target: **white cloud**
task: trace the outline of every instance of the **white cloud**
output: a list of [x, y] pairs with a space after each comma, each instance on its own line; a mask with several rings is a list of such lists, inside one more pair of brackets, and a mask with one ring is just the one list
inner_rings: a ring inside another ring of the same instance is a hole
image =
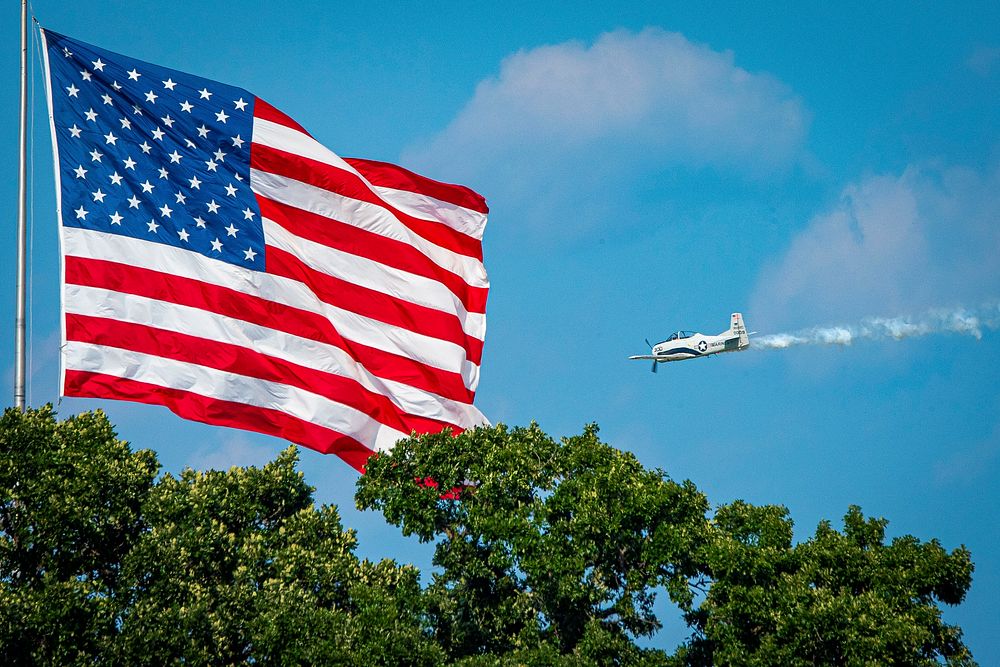
[[889, 315], [957, 304], [977, 306], [1000, 295], [1000, 168], [984, 174], [970, 168], [926, 164], [910, 166], [900, 175], [873, 175], [843, 189], [839, 202], [828, 211], [814, 217], [778, 260], [761, 272], [752, 300], [753, 311], [759, 323], [774, 326], [801, 326], [869, 315]]
[[[517, 209], [518, 220], [550, 221], [548, 214], [587, 193], [600, 200], [600, 192], [613, 189], [608, 181], [672, 165], [721, 167], [752, 176], [788, 169], [801, 158], [809, 119], [800, 99], [786, 86], [769, 74], [749, 72], [735, 65], [733, 53], [690, 42], [681, 34], [650, 28], [637, 33], [622, 30], [601, 34], [591, 46], [575, 41], [520, 51], [502, 61], [499, 75], [479, 82], [473, 97], [442, 132], [403, 153], [403, 162], [436, 177], [465, 183], [489, 193], [492, 200]], [[578, 225], [581, 216], [566, 216]]]

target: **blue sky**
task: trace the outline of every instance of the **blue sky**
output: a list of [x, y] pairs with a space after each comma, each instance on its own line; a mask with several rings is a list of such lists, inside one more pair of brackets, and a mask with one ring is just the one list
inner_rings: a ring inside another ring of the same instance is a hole
[[[850, 503], [890, 520], [889, 531], [971, 548], [977, 571], [966, 603], [944, 614], [963, 628], [980, 664], [1000, 664], [1000, 613], [993, 596], [1000, 587], [1000, 308], [1000, 7], [995, 3], [766, 3], [629, 3], [627, 7], [584, 7], [566, 3], [362, 3], [286, 2], [248, 12], [215, 0], [77, 4], [38, 0], [32, 10], [43, 26], [112, 50], [246, 88], [285, 111], [339, 154], [398, 162], [436, 178], [470, 185], [485, 195], [492, 209], [484, 247], [492, 284], [486, 349], [477, 404], [491, 419], [517, 425], [536, 420], [552, 435], [571, 435], [596, 420], [606, 440], [679, 479], [690, 478], [717, 504], [737, 499], [787, 505], [802, 539], [825, 517], [837, 524]], [[56, 224], [48, 131], [35, 61], [30, 403], [56, 401], [58, 328]], [[284, 446], [280, 440], [181, 421], [162, 408], [104, 402], [122, 437], [158, 452], [165, 470], [265, 462]], [[852, 345], [797, 345], [664, 366], [657, 375], [627, 357], [676, 328], [720, 332], [738, 309], [751, 329], [767, 335], [839, 326], [854, 332]], [[341, 461], [303, 450], [301, 464], [321, 501], [339, 505], [346, 524], [359, 530], [360, 554], [429, 564], [430, 549], [402, 539], [376, 515], [353, 510], [354, 471]], [[4, 42], [1, 149], [13, 162], [17, 137], [17, 8], [8, 4], [0, 14]], [[14, 293], [1, 294], [0, 371], [12, 387]], [[0, 261], [14, 285], [14, 169], [0, 188], [9, 206]], [[908, 318], [910, 337], [858, 336], [876, 318]], [[665, 629], [651, 642], [670, 650], [685, 634], [678, 618], [664, 606]], [[95, 401], [64, 400], [62, 415], [99, 406]]]

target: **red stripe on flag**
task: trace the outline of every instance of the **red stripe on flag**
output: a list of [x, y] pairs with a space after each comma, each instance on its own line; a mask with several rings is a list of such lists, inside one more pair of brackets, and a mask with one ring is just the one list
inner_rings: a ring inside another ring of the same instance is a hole
[[257, 407], [241, 403], [217, 399], [189, 392], [104, 374], [83, 371], [67, 370], [65, 376], [64, 395], [72, 397], [86, 397], [125, 400], [166, 407], [181, 417], [209, 424], [239, 428], [279, 437], [323, 453], [335, 453], [361, 473], [369, 457], [375, 453], [351, 437], [292, 416], [275, 409]]
[[308, 136], [311, 136], [302, 126], [293, 119], [259, 97], [255, 97], [254, 106], [254, 117], [260, 118], [266, 120], [297, 130]]
[[113, 262], [66, 256], [65, 261], [66, 283], [97, 287], [192, 307], [230, 317], [305, 338], [330, 344], [342, 349], [377, 377], [400, 382], [456, 401], [471, 404], [474, 396], [466, 387], [460, 374], [431, 367], [409, 358], [344, 339], [329, 321], [321, 315], [201, 281]]
[[356, 175], [350, 172], [313, 159], [259, 144], [253, 143], [251, 153], [251, 168], [293, 179], [349, 198], [379, 206], [384, 209], [408, 229], [425, 240], [456, 253], [472, 257], [481, 262], [483, 258], [481, 241], [437, 221], [429, 221], [406, 214], [387, 203], [374, 192]]
[[482, 361], [483, 341], [465, 333], [460, 321], [456, 315], [402, 300], [380, 292], [326, 274], [309, 267], [295, 256], [279, 248], [267, 246], [267, 269], [269, 274], [297, 280], [308, 286], [321, 301], [366, 317], [455, 344], [465, 349], [468, 360], [477, 365]]
[[353, 379], [310, 368], [235, 345], [148, 326], [91, 316], [66, 314], [66, 338], [70, 340], [124, 349], [297, 387], [353, 408], [379, 422], [404, 433], [414, 430], [423, 433], [437, 433], [447, 426], [458, 432], [465, 430], [458, 426], [423, 417], [407, 414], [384, 396], [368, 389]]
[[397, 165], [378, 161], [354, 158], [343, 158], [362, 174], [373, 185], [418, 193], [487, 215], [489, 210], [484, 197], [466, 186], [440, 182], [420, 175]]
[[469, 285], [461, 276], [437, 265], [412, 245], [371, 232], [353, 225], [267, 199], [258, 195], [257, 200], [263, 217], [273, 221], [295, 235], [335, 249], [372, 260], [388, 266], [440, 282], [460, 300], [467, 312], [485, 314], [488, 288]]

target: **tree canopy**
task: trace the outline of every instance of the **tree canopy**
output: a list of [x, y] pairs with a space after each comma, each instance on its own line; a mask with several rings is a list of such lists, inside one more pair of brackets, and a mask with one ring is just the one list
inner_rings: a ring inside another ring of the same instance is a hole
[[135, 451], [116, 438], [106, 416], [98, 411], [57, 422], [50, 407], [37, 410], [4, 412], [0, 425], [0, 657], [4, 664], [199, 664], [341, 664], [364, 665], [441, 664], [442, 652], [424, 632], [419, 573], [412, 567], [358, 560], [354, 532], [343, 529], [336, 508], [313, 505], [313, 492], [296, 469], [297, 451], [290, 447], [265, 467], [165, 475], [156, 480], [158, 464], [152, 451]]
[[[404, 533], [435, 544], [432, 572], [420, 573], [411, 565], [357, 559], [355, 532], [344, 528], [335, 507], [314, 504], [314, 492], [297, 469], [297, 450], [289, 448], [264, 467], [160, 475], [156, 455], [119, 440], [100, 410], [59, 421], [50, 407], [27, 411], [7, 410], [0, 419], [0, 658], [6, 664], [340, 664], [363, 665], [746, 665], [975, 664], [958, 628], [943, 621], [940, 606], [960, 604], [971, 584], [973, 567], [969, 551], [907, 536], [886, 540], [886, 521], [849, 507], [840, 531], [824, 520], [809, 539], [794, 544], [791, 519], [785, 507], [735, 502], [713, 508], [691, 481], [677, 481], [601, 441], [594, 425], [579, 435], [555, 440], [536, 427], [499, 426], [411, 438], [371, 460], [357, 484], [357, 506], [377, 510]], [[650, 639], [665, 622], [688, 628], [689, 638], [673, 650], [650, 647]], [[662, 620], [654, 610], [656, 596], [667, 596], [682, 613]]]

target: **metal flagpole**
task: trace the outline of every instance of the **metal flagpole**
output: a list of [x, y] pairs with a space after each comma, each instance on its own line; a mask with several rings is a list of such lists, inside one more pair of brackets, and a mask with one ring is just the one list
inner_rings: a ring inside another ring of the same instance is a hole
[[26, 347], [25, 342], [26, 316], [26, 266], [27, 262], [26, 203], [26, 189], [27, 101], [27, 71], [28, 27], [27, 0], [21, 0], [21, 45], [20, 112], [19, 179], [18, 193], [17, 248], [15, 360], [15, 375], [14, 398], [15, 407], [22, 410], [25, 408]]

